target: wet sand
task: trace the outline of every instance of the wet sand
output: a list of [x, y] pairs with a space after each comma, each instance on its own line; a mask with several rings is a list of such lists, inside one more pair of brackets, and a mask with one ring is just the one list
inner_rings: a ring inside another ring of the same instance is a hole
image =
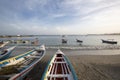
[[[81, 53], [81, 51], [63, 50], [62, 50], [67, 56], [71, 62], [73, 66], [78, 77], [78, 80], [120, 80], [120, 55], [89, 55], [79, 54], [77, 53]], [[50, 59], [57, 50], [53, 49], [52, 51], [52, 49], [48, 49], [46, 52], [46, 54], [43, 58], [32, 70], [27, 76], [30, 80], [40, 80]], [[89, 50], [85, 51], [83, 51], [84, 53], [91, 52], [96, 53], [100, 53], [100, 50], [93, 51]], [[111, 51], [102, 51], [102, 53], [106, 54], [106, 52], [111, 52]], [[116, 52], [119, 53], [117, 51], [113, 51], [112, 49], [112, 53], [114, 52], [115, 54]]]

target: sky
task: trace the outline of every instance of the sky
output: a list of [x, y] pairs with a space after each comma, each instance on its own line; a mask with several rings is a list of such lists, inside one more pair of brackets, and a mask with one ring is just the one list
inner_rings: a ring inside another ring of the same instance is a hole
[[113, 33], [120, 33], [120, 0], [0, 0], [0, 35], [25, 35], [49, 35], [68, 34], [94, 34]]

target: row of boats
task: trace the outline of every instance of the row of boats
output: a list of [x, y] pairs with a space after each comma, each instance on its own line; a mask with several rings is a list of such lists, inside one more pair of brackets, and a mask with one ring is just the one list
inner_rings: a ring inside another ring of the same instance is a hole
[[[34, 67], [41, 59], [45, 56], [46, 50], [44, 45], [39, 46], [41, 47], [36, 47], [36, 48], [27, 52], [11, 58], [9, 58], [5, 60], [0, 61], [0, 80], [5, 80], [3, 79], [12, 80], [26, 80], [25, 77]], [[61, 50], [59, 49], [54, 56], [53, 56], [48, 64], [44, 73], [41, 80], [78, 80], [75, 72], [69, 60]], [[12, 47], [11, 47], [7, 49], [10, 54], [15, 48], [15, 46], [14, 46]]]
[[[62, 39], [62, 43], [67, 43], [68, 40], [66, 39]], [[76, 39], [76, 42], [79, 43], [83, 43], [83, 41], [78, 39]]]
[[[119, 42], [112, 40], [114, 39], [109, 39], [107, 40], [101, 39], [102, 43], [113, 44], [117, 44]], [[79, 39], [76, 39], [76, 42], [81, 44], [82, 42], [83, 44], [83, 41]], [[63, 43], [67, 43], [67, 39], [62, 39], [62, 43], [65, 44]]]

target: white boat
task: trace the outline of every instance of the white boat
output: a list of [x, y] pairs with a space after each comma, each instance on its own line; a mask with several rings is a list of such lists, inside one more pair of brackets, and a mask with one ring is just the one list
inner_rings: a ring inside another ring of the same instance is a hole
[[14, 46], [7, 49], [3, 49], [5, 50], [0, 51], [0, 60], [2, 60], [8, 58], [12, 52], [15, 48], [17, 46]]
[[64, 53], [59, 50], [58, 50], [54, 56], [52, 58], [46, 69], [46, 70], [43, 76], [42, 75], [42, 80], [78, 80], [78, 79], [74, 70], [71, 64], [67, 58]]
[[[3, 69], [8, 68], [6, 69], [10, 68], [10, 71], [7, 71], [11, 73], [7, 74], [9, 73], [3, 74], [2, 75], [3, 77], [2, 78], [10, 80], [24, 80], [24, 78], [29, 72], [30, 71], [31, 71], [34, 66], [42, 59], [45, 54], [45, 47], [46, 46], [42, 45], [39, 50], [40, 51], [35, 50], [35, 49], [23, 54], [17, 56], [4, 61], [4, 62], [0, 62], [1, 66], [1, 70], [3, 67]], [[7, 64], [4, 65], [5, 62]], [[3, 65], [1, 64], [3, 63]]]
[[2, 48], [9, 43], [9, 41], [5, 41], [7, 42], [2, 42], [4, 43], [0, 44], [0, 48]]

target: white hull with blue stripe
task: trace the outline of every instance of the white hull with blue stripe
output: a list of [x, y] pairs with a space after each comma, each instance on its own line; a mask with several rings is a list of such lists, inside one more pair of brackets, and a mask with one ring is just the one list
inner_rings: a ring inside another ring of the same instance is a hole
[[0, 60], [2, 60], [8, 58], [12, 52], [15, 48], [17, 46], [12, 46], [14, 47], [11, 47], [7, 49], [2, 50], [0, 53]]

